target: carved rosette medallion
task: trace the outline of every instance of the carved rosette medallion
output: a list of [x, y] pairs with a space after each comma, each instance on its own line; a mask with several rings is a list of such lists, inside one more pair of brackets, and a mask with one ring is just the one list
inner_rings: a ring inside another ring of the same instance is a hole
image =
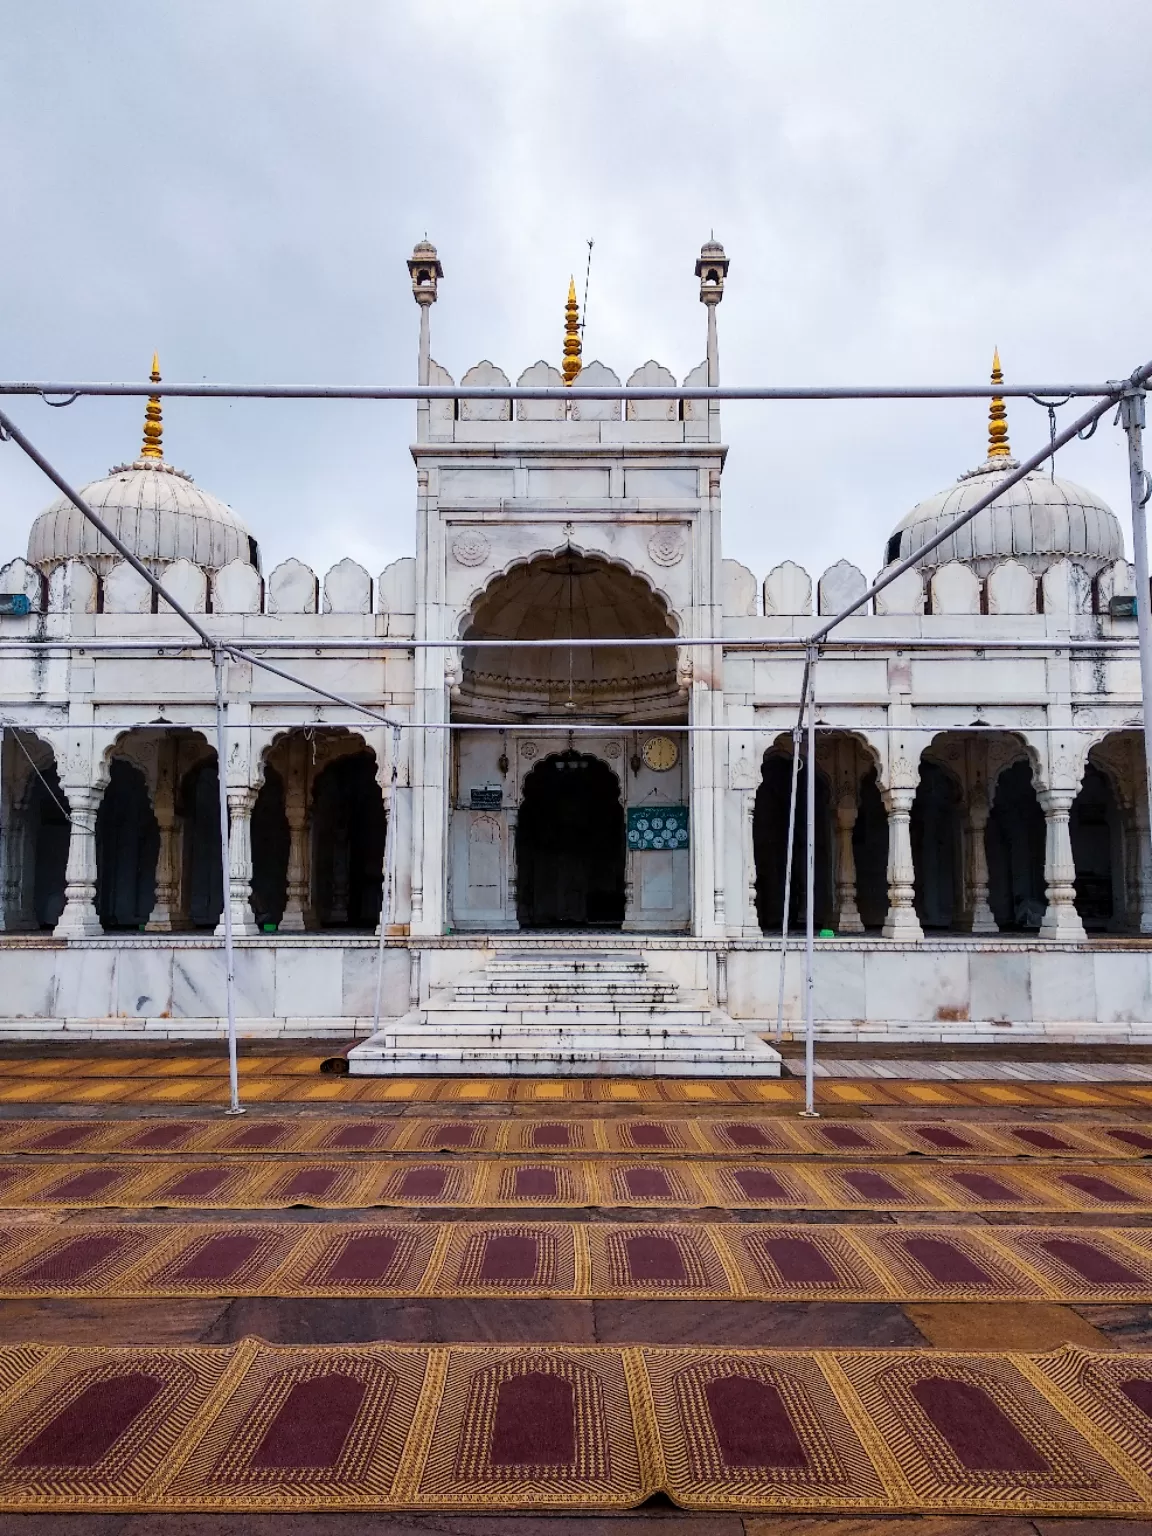
[[668, 567], [678, 564], [683, 558], [685, 551], [684, 541], [677, 530], [669, 528], [659, 530], [649, 539], [647, 547], [650, 558], [658, 565]]
[[478, 531], [471, 530], [459, 533], [452, 542], [451, 551], [454, 558], [459, 564], [468, 567], [477, 567], [485, 563], [490, 553], [490, 546], [486, 537]]

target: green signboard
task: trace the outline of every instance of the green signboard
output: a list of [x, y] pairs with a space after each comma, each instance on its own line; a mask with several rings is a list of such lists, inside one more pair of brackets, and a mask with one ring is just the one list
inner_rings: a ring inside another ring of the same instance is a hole
[[639, 851], [688, 848], [689, 842], [689, 809], [687, 805], [664, 805], [627, 809], [627, 841], [629, 849]]

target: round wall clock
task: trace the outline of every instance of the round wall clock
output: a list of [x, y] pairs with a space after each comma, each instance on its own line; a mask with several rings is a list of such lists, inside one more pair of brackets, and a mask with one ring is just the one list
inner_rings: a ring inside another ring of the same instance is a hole
[[652, 770], [660, 772], [671, 770], [678, 763], [680, 754], [679, 747], [671, 737], [658, 735], [648, 739], [643, 747], [642, 754], [645, 763]]

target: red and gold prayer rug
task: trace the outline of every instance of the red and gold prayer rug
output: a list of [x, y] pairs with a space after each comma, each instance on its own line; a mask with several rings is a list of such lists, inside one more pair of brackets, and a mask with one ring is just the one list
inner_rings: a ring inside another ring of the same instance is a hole
[[0, 1162], [0, 1208], [166, 1207], [275, 1209], [301, 1205], [345, 1209], [379, 1206], [489, 1208], [589, 1207], [953, 1211], [1058, 1211], [1136, 1213], [1152, 1210], [1152, 1174], [1138, 1167], [1066, 1162], [1054, 1166], [969, 1162], [897, 1164], [792, 1162], [698, 1157], [681, 1160], [605, 1155], [595, 1159], [540, 1155], [537, 1159], [479, 1157], [366, 1159], [237, 1158], [16, 1161]]
[[766, 1117], [627, 1118], [612, 1118], [300, 1118], [233, 1120], [0, 1120], [0, 1155], [58, 1155], [69, 1152], [125, 1156], [199, 1154], [231, 1155], [306, 1154], [325, 1157], [379, 1153], [483, 1152], [488, 1154], [667, 1155], [705, 1153], [713, 1156], [895, 1158], [915, 1155], [946, 1158], [1133, 1159], [1152, 1156], [1152, 1128], [1129, 1122], [1030, 1123], [1026, 1121], [968, 1122], [960, 1120], [812, 1121]]
[[64, 1225], [44, 1220], [0, 1227], [0, 1298], [261, 1296], [314, 1297], [673, 1298], [790, 1301], [1057, 1301], [1069, 1303], [1152, 1303], [1152, 1228], [705, 1223], [435, 1222], [403, 1220], [390, 1223], [140, 1223]]
[[[800, 1108], [805, 1086], [800, 1079], [661, 1079], [409, 1078], [321, 1075], [319, 1056], [244, 1055], [240, 1062], [242, 1100], [248, 1103], [361, 1102], [687, 1104], [723, 1106], [753, 1104]], [[130, 1058], [117, 1055], [0, 1057], [0, 1103], [84, 1104], [91, 1103], [222, 1105], [228, 1101], [226, 1056], [171, 1056], [162, 1052]], [[967, 1080], [950, 1082], [886, 1079], [818, 1079], [814, 1089], [820, 1105], [989, 1106], [1006, 1110], [1029, 1107], [1147, 1109], [1152, 1107], [1152, 1084], [1128, 1083], [1085, 1084]]]
[[29, 1345], [0, 1347], [0, 1509], [7, 1511], [222, 1511], [627, 1509], [661, 1491], [689, 1509], [1152, 1517], [1152, 1353], [1092, 1354], [1069, 1348], [1049, 1354], [833, 1350], [798, 1351], [532, 1346], [272, 1346], [252, 1339], [227, 1347], [91, 1349]]

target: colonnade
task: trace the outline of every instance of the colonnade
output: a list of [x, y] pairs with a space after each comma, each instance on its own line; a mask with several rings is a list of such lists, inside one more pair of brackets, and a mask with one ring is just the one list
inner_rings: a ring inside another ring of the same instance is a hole
[[[1136, 732], [1112, 733], [1090, 747], [1077, 782], [1050, 787], [1040, 782], [1025, 742], [1008, 732], [956, 732], [938, 734], [916, 755], [893, 753], [882, 782], [879, 753], [853, 733], [821, 732], [816, 751], [815, 926], [846, 935], [874, 932], [890, 939], [917, 942], [927, 933], [1018, 934], [1074, 942], [1094, 933], [1152, 933], [1152, 873], [1142, 749]], [[764, 754], [760, 784], [746, 795], [747, 932], [780, 932], [792, 741], [782, 736]], [[805, 768], [800, 769], [789, 925], [798, 928], [804, 922]]]
[[125, 732], [85, 781], [58, 765], [53, 750], [30, 733], [6, 731], [0, 767], [3, 807], [0, 844], [0, 917], [5, 932], [53, 931], [59, 938], [93, 936], [110, 931], [222, 931], [225, 892], [236, 934], [375, 928], [381, 905], [386, 816], [375, 756], [361, 737], [347, 732], [291, 731], [273, 743], [264, 754], [260, 784], [228, 786], [229, 858], [225, 880], [221, 865], [218, 772], [215, 750], [198, 731]]

